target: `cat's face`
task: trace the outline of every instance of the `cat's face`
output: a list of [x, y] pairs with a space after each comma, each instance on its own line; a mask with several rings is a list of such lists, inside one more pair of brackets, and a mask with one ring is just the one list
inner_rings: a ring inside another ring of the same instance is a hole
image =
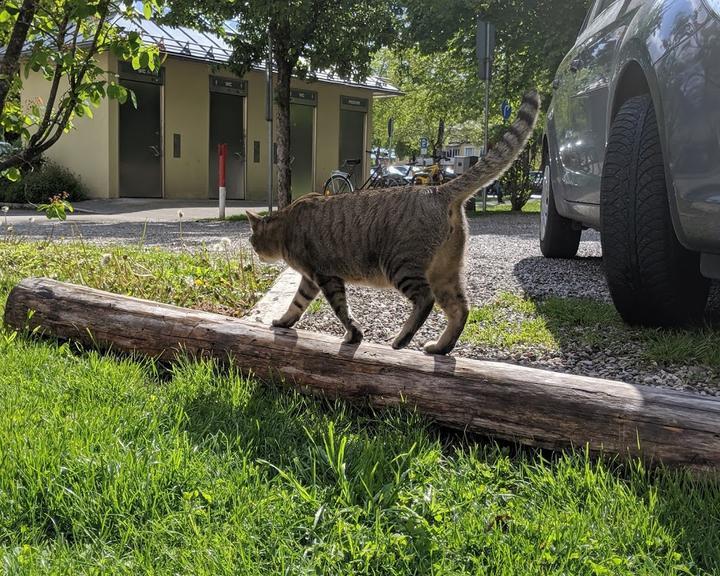
[[268, 263], [275, 262], [283, 258], [280, 246], [279, 231], [279, 222], [276, 222], [267, 217], [261, 217], [248, 210], [246, 214], [251, 225], [252, 231], [250, 242], [261, 261]]

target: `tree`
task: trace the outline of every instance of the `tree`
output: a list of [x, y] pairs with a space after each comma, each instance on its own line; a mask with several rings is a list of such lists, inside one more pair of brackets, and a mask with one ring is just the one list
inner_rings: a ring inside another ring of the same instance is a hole
[[438, 150], [436, 136], [440, 122], [443, 121], [446, 127], [446, 141], [461, 138], [476, 140], [482, 139], [481, 127], [477, 121], [482, 112], [482, 100], [477, 95], [482, 93], [482, 83], [447, 51], [424, 54], [416, 47], [409, 48], [383, 49], [376, 55], [374, 66], [377, 74], [385, 77], [405, 94], [399, 97], [379, 99], [374, 105], [373, 138], [375, 147], [385, 145], [387, 138], [386, 126], [389, 118], [394, 118], [395, 127], [394, 144], [399, 154], [408, 155], [419, 153], [419, 139], [427, 137], [434, 155]]
[[[0, 65], [0, 136], [13, 135], [19, 139], [13, 150], [0, 156], [0, 173], [15, 180], [33, 160], [48, 149], [70, 128], [74, 117], [92, 116], [92, 108], [98, 106], [103, 98], [108, 97], [124, 102], [129, 94], [98, 63], [98, 56], [109, 52], [121, 59], [131, 61], [133, 67], [155, 69], [159, 56], [158, 47], [144, 46], [137, 32], [124, 33], [115, 24], [118, 18], [134, 19], [138, 16], [132, 0], [22, 0], [21, 4], [14, 0], [7, 0], [0, 9], [0, 38], [9, 38]], [[48, 96], [23, 105], [18, 97], [24, 80], [31, 71], [42, 75], [48, 82]], [[148, 16], [159, 7], [156, 0], [143, 0], [144, 14]]]
[[579, 0], [571, 2], [560, 0], [405, 0], [407, 24], [403, 29], [403, 41], [409, 45], [417, 45], [425, 54], [449, 50], [457, 60], [464, 61], [469, 68], [475, 67], [475, 34], [477, 19], [482, 18], [495, 24], [497, 32], [497, 58], [493, 80], [502, 84], [507, 92], [522, 92], [532, 85], [547, 94], [558, 65], [574, 42], [592, 0]]
[[196, 26], [200, 23], [212, 30], [223, 33], [223, 20], [233, 20], [237, 28], [232, 34], [224, 33], [234, 51], [229, 66], [239, 75], [243, 75], [254, 66], [264, 61], [268, 52], [268, 35], [272, 45], [272, 62], [276, 73], [275, 90], [275, 104], [277, 108], [278, 205], [283, 208], [290, 200], [290, 84], [292, 76], [313, 79], [315, 71], [326, 70], [342, 78], [361, 80], [370, 74], [371, 55], [382, 45], [392, 40], [395, 21], [389, 0], [255, 0], [227, 2], [219, 0], [171, 0], [171, 13], [165, 18], [169, 23]]
[[[399, 47], [380, 55], [375, 62], [377, 73], [384, 75], [404, 92], [405, 96], [382, 101], [375, 108], [376, 144], [384, 141], [382, 131], [389, 116], [395, 117], [396, 142], [403, 149], [416, 151], [419, 136], [430, 136], [428, 124], [436, 123], [439, 117], [446, 118], [449, 134], [455, 133], [457, 139], [466, 136], [479, 141], [485, 136], [479, 122], [484, 113], [484, 82], [478, 80], [478, 65], [475, 52], [476, 21], [481, 17], [495, 24], [497, 42], [494, 58], [489, 115], [490, 121], [490, 141], [504, 130], [505, 122], [500, 113], [500, 105], [505, 98], [516, 110], [523, 93], [532, 87], [540, 91], [546, 109], [550, 101], [552, 79], [561, 60], [573, 44], [591, 0], [580, 0], [568, 3], [562, 0], [404, 0], [404, 21]], [[519, 169], [510, 171], [504, 180], [513, 200], [513, 208], [520, 209], [530, 189], [527, 172], [537, 160], [531, 145], [519, 161]], [[539, 143], [538, 134], [532, 142]]]

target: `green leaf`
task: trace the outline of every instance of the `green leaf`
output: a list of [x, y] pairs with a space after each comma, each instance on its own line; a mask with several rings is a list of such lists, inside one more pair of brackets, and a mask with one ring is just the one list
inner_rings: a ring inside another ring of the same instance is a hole
[[150, 60], [149, 55], [146, 51], [142, 51], [139, 55], [139, 59], [140, 67], [144, 69], [148, 68], [149, 60]]
[[4, 176], [10, 181], [15, 182], [19, 180], [21, 176], [21, 173], [18, 167], [11, 167], [4, 172]]
[[143, 3], [143, 14], [146, 19], [150, 19], [152, 15], [152, 7], [150, 3], [146, 1], [146, 2]]

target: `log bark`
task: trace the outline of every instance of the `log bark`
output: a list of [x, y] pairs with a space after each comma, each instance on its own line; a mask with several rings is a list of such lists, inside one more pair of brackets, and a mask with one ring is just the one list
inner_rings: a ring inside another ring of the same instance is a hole
[[431, 357], [415, 351], [396, 351], [378, 344], [344, 345], [334, 337], [309, 332], [275, 329], [248, 321], [118, 295], [46, 279], [26, 279], [13, 289], [6, 304], [5, 322], [16, 329], [37, 328], [46, 335], [76, 340], [89, 345], [170, 360], [181, 354], [226, 359], [230, 356], [235, 365], [264, 379], [281, 377], [306, 392], [319, 392], [351, 399], [365, 399], [377, 406], [410, 405], [445, 426], [551, 449], [574, 447], [623, 456], [638, 455], [649, 461], [708, 467], [720, 465], [720, 402], [699, 395], [491, 362], [449, 357]]

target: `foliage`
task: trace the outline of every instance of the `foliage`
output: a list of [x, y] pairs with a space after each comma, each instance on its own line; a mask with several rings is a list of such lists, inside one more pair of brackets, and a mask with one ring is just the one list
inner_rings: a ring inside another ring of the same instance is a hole
[[[394, 21], [388, 0], [299, 0], [292, 2], [281, 0], [250, 0], [246, 2], [219, 2], [215, 0], [170, 0], [171, 12], [164, 19], [169, 22], [197, 26], [199, 21], [214, 24], [215, 31], [226, 36], [233, 49], [230, 66], [240, 76], [267, 58], [269, 35], [272, 45], [272, 57], [275, 70], [275, 99], [277, 119], [278, 159], [278, 205], [283, 208], [290, 200], [290, 76], [312, 79], [318, 70], [324, 70], [342, 78], [358, 80], [369, 76], [371, 56], [379, 47], [393, 39]], [[234, 20], [234, 30], [229, 34], [223, 24], [223, 20]]]
[[[0, 9], [0, 37], [8, 38], [8, 44], [0, 60], [0, 136], [11, 135], [20, 139], [20, 149], [14, 153], [0, 157], [0, 173], [12, 180], [17, 180], [32, 161], [56, 142], [62, 134], [72, 128], [74, 118], [93, 116], [92, 110], [106, 97], [124, 102], [129, 93], [101, 66], [100, 57], [108, 53], [132, 63], [132, 67], [155, 69], [158, 64], [159, 50], [157, 46], [144, 46], [137, 32], [124, 32], [114, 24], [121, 18], [135, 21], [138, 17], [133, 0], [21, 0], [7, 0]], [[31, 73], [38, 74], [47, 81], [47, 95], [22, 103], [18, 97], [23, 83]], [[143, 0], [143, 10], [146, 16], [160, 8], [157, 0]]]
[[376, 412], [304, 396], [286, 387], [269, 385], [208, 361], [182, 362], [165, 371], [158, 365], [89, 352], [80, 353], [70, 344], [41, 344], [13, 334], [0, 335], [0, 446], [2, 451], [0, 515], [1, 561], [9, 574], [76, 574], [93, 567], [110, 574], [384, 574], [484, 574], [563, 575], [710, 574], [720, 567], [720, 550], [715, 522], [720, 509], [718, 480], [702, 480], [682, 471], [649, 471], [639, 464], [621, 465], [594, 460], [582, 453], [559, 454], [549, 459], [534, 451], [518, 451], [434, 431], [422, 417], [400, 408]]
[[[512, 210], [512, 207], [509, 203], [505, 202], [501, 204], [488, 203], [486, 212], [481, 211], [481, 206], [479, 198], [475, 197], [476, 203], [477, 211], [466, 214], [470, 217], [483, 217], [487, 216], [491, 217], [500, 214], [518, 214], [518, 212]], [[520, 213], [525, 214], [532, 214], [536, 215], [540, 213], [540, 201], [536, 199], [527, 202], [523, 207]]]
[[447, 126], [446, 142], [481, 142], [484, 136], [481, 122], [484, 112], [485, 83], [478, 80], [478, 65], [475, 52], [475, 32], [478, 15], [484, 16], [497, 26], [497, 37], [489, 112], [492, 140], [504, 123], [500, 111], [501, 102], [506, 99], [516, 111], [522, 94], [531, 88], [539, 89], [545, 106], [549, 105], [552, 79], [562, 58], [572, 45], [590, 3], [586, 0], [569, 3], [558, 0], [404, 0], [405, 24], [402, 28], [402, 46], [378, 54], [374, 63], [376, 73], [387, 78], [405, 93], [404, 97], [383, 99], [376, 102], [374, 118], [374, 145], [385, 145], [387, 118], [395, 117], [398, 151], [418, 153], [420, 137], [433, 138], [440, 119], [444, 119]]
[[478, 15], [496, 26], [497, 48], [495, 58], [493, 84], [500, 89], [495, 104], [499, 104], [502, 97], [519, 94], [534, 86], [543, 94], [549, 95], [551, 82], [558, 66], [575, 39], [592, 0], [578, 0], [570, 3], [559, 0], [405, 0], [407, 24], [403, 29], [405, 43], [411, 45], [417, 44], [423, 52], [432, 53], [449, 50], [458, 61], [464, 63], [468, 71], [477, 69], [475, 50], [475, 32]]
[[433, 54], [424, 54], [416, 47], [411, 48], [383, 49], [376, 54], [374, 64], [377, 73], [387, 78], [405, 94], [399, 97], [378, 99], [374, 104], [373, 129], [373, 146], [383, 146], [387, 145], [387, 124], [389, 118], [393, 117], [395, 126], [393, 141], [401, 157], [420, 153], [419, 140], [423, 137], [428, 138], [433, 152], [437, 152], [440, 144], [436, 137], [441, 119], [448, 126], [445, 141], [475, 141], [483, 139], [479, 122], [471, 120], [481, 116], [478, 97], [482, 90], [482, 84], [466, 73], [449, 52], [441, 52]]
[[540, 148], [541, 134], [535, 133], [531, 138], [515, 162], [501, 178], [501, 182], [507, 195], [509, 196], [511, 205], [513, 211], [521, 211], [523, 207], [529, 200], [534, 191], [531, 181], [530, 172], [539, 160], [538, 155]]
[[244, 252], [227, 251], [224, 245], [218, 246], [216, 253], [208, 250], [192, 253], [173, 253], [165, 250], [136, 247], [102, 247], [86, 243], [34, 242], [0, 241], [0, 307], [10, 289], [24, 277], [45, 276], [122, 294], [236, 316], [244, 315], [268, 287], [274, 275], [269, 269], [257, 267], [250, 255]]
[[0, 179], [0, 202], [29, 203], [38, 204], [47, 202], [51, 197], [67, 194], [66, 200], [70, 202], [80, 201], [86, 198], [86, 189], [78, 177], [70, 171], [52, 161], [47, 161], [37, 158], [32, 164], [32, 169], [16, 181], [10, 181], [6, 179]]
[[45, 204], [41, 204], [37, 206], [37, 211], [44, 213], [49, 220], [59, 220], [63, 221], [67, 219], [67, 213], [73, 213], [74, 209], [71, 203], [67, 199], [69, 195], [65, 192], [62, 194], [57, 194], [49, 198], [49, 202]]
[[646, 361], [662, 365], [675, 364], [699, 365], [715, 369], [720, 368], [720, 328], [708, 326], [699, 328], [672, 331], [649, 328], [630, 327], [623, 323], [614, 307], [609, 303], [583, 298], [565, 298], [553, 297], [541, 300], [535, 300], [504, 292], [495, 301], [473, 309], [470, 314], [463, 336], [464, 340], [477, 346], [514, 351], [529, 350], [541, 355], [544, 350], [559, 351], [567, 344], [582, 344], [589, 347], [606, 346], [609, 341], [637, 346]]

